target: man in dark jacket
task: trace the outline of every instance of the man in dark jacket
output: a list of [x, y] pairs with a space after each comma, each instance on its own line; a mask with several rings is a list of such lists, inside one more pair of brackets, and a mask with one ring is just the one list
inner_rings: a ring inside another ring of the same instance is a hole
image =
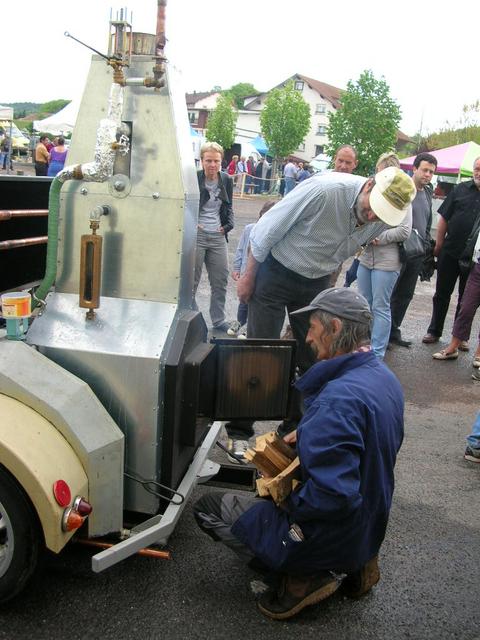
[[229, 323], [225, 321], [225, 303], [229, 271], [227, 250], [228, 232], [234, 227], [232, 206], [233, 196], [233, 186], [232, 179], [220, 170], [223, 157], [223, 148], [215, 142], [208, 142], [201, 147], [201, 155], [202, 168], [197, 175], [200, 193], [194, 287], [194, 295], [196, 294], [204, 263], [205, 263], [211, 288], [210, 312], [213, 328], [222, 331], [227, 331]]
[[[431, 182], [437, 167], [437, 159], [431, 154], [423, 152], [416, 156], [413, 166], [413, 179], [417, 192], [412, 204], [412, 228], [422, 239], [426, 248], [430, 246], [430, 231], [432, 223], [432, 193]], [[425, 256], [418, 256], [408, 260], [403, 264], [390, 300], [391, 314], [391, 321], [390, 342], [408, 348], [412, 342], [402, 337], [400, 328], [410, 303], [413, 298], [419, 275], [422, 270]]]
[[371, 351], [369, 343], [371, 313], [367, 301], [353, 290], [342, 288], [329, 288], [317, 295], [309, 306], [294, 313], [311, 315], [307, 340], [318, 360], [296, 383], [305, 398], [305, 412], [296, 432], [285, 437], [285, 441], [296, 444], [301, 467], [301, 483], [279, 507], [269, 500], [220, 493], [204, 496], [194, 505], [194, 513], [199, 526], [214, 539], [224, 542], [246, 560], [259, 562], [283, 576], [280, 585], [265, 592], [258, 601], [260, 612], [274, 619], [290, 618], [305, 607], [323, 600], [337, 590], [341, 581], [339, 574], [347, 574], [341, 586], [347, 595], [358, 597], [368, 591], [379, 579], [377, 556], [385, 535], [394, 487], [394, 465], [403, 437], [404, 394], [396, 377]]

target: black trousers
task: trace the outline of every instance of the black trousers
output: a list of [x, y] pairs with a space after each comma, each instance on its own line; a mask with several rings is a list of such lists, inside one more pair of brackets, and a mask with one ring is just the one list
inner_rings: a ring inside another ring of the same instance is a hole
[[47, 176], [48, 168], [48, 164], [44, 162], [35, 162], [35, 172], [36, 176]]
[[400, 328], [409, 305], [413, 297], [418, 279], [423, 263], [423, 256], [403, 263], [400, 274], [393, 291], [390, 302], [392, 323], [391, 324], [391, 336], [397, 338], [401, 337]]
[[428, 332], [434, 336], [441, 337], [452, 294], [458, 278], [458, 300], [455, 314], [455, 318], [458, 313], [462, 297], [469, 274], [460, 269], [458, 259], [441, 250], [437, 263], [437, 269], [436, 290], [433, 299], [433, 310]]
[[309, 324], [309, 314], [303, 314], [299, 316], [290, 316], [292, 312], [310, 304], [315, 296], [330, 285], [330, 274], [319, 278], [311, 279], [302, 276], [285, 267], [270, 255], [258, 269], [254, 294], [249, 302], [249, 312], [247, 330], [248, 338], [280, 338], [281, 331], [285, 318], [285, 310], [289, 315], [289, 321], [295, 338], [297, 342], [297, 364], [302, 374], [316, 361], [313, 353], [305, 342]]
[[[315, 356], [305, 341], [309, 326], [309, 313], [290, 317], [290, 313], [308, 305], [317, 294], [330, 286], [330, 274], [319, 278], [311, 279], [302, 276], [285, 267], [270, 255], [260, 266], [257, 273], [254, 293], [248, 305], [247, 338], [256, 338], [279, 339], [285, 318], [285, 310], [289, 315], [289, 320], [297, 345], [296, 364], [302, 374], [315, 362]], [[253, 435], [252, 421], [232, 421], [226, 425], [229, 436], [241, 439], [247, 439]], [[290, 418], [296, 422], [302, 416], [300, 396], [295, 390]]]

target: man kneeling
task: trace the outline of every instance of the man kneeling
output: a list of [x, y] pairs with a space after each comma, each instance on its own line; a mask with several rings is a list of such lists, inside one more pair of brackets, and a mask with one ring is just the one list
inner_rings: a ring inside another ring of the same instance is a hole
[[385, 535], [394, 487], [394, 463], [403, 438], [403, 392], [397, 377], [371, 352], [369, 344], [371, 314], [366, 300], [350, 288], [329, 288], [317, 295], [309, 306], [294, 312], [310, 314], [307, 342], [314, 351], [317, 361], [296, 383], [304, 396], [305, 412], [296, 432], [287, 436], [285, 441], [296, 444], [301, 466], [301, 483], [279, 508], [270, 500], [228, 493], [217, 493], [204, 496], [193, 507], [198, 525], [215, 540], [223, 542], [245, 559], [279, 574], [279, 581], [259, 598], [258, 607], [263, 614], [276, 619], [290, 618], [307, 606], [319, 602], [334, 593], [341, 585], [347, 596], [358, 597], [369, 591], [379, 579], [377, 556]]

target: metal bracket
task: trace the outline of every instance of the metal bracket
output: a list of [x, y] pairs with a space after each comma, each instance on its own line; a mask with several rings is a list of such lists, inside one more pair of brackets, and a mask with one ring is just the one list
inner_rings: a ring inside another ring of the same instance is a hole
[[186, 499], [180, 504], [170, 503], [163, 515], [157, 515], [132, 529], [131, 537], [99, 553], [92, 557], [92, 570], [98, 573], [136, 553], [141, 549], [155, 543], [165, 542], [173, 531], [197, 483], [205, 478], [207, 470], [205, 463], [211, 450], [217, 441], [221, 427], [221, 422], [214, 422], [210, 428], [202, 444], [197, 451], [190, 465], [177, 490]]
[[220, 464], [207, 459], [204, 464], [202, 468], [198, 477], [198, 483], [202, 484], [207, 482], [217, 475], [220, 470], [221, 466]]

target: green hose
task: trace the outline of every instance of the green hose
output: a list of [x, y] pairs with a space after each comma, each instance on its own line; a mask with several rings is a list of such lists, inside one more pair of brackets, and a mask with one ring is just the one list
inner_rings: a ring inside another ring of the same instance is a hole
[[63, 182], [56, 177], [52, 181], [49, 193], [48, 233], [46, 264], [46, 268], [44, 277], [40, 285], [36, 291], [32, 303], [32, 308], [34, 308], [43, 301], [55, 281], [57, 273], [58, 233], [58, 222], [60, 203], [60, 193]]

